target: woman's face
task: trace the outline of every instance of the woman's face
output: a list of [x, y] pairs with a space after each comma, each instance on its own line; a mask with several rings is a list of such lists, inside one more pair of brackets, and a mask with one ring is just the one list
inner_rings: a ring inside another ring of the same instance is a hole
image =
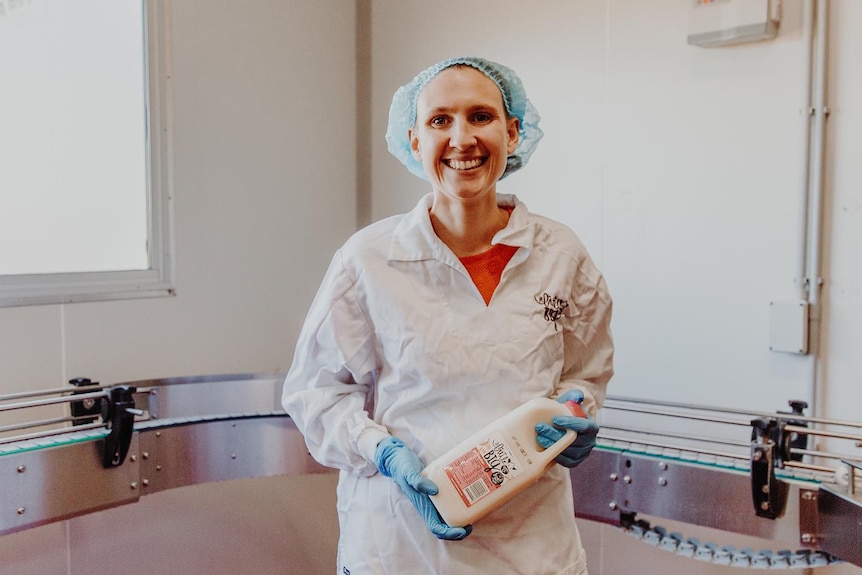
[[516, 150], [519, 134], [518, 118], [507, 118], [501, 93], [495, 83], [470, 66], [456, 66], [444, 70], [428, 83], [418, 97], [416, 123], [409, 133], [413, 155], [420, 161], [436, 193], [458, 200], [468, 200], [496, 192], [496, 183], [505, 171], [507, 156]]

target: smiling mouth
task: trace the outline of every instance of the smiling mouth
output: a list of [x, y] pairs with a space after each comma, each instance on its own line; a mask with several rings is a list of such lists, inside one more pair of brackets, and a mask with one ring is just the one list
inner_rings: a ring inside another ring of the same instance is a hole
[[450, 159], [442, 161], [450, 168], [456, 170], [468, 170], [476, 168], [484, 164], [485, 160], [482, 158], [476, 158], [478, 159], [466, 160], [456, 160]]

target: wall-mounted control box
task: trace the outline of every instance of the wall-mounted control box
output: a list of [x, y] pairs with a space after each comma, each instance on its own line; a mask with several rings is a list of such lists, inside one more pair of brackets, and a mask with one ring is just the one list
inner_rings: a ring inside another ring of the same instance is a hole
[[808, 348], [809, 302], [802, 300], [793, 300], [789, 301], [770, 301], [770, 338], [769, 348], [773, 351], [800, 354], [807, 354]]

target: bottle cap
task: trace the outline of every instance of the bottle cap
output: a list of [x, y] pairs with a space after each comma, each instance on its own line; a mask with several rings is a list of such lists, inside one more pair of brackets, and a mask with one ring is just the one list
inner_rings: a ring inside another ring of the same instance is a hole
[[564, 403], [568, 409], [569, 409], [573, 416], [583, 418], [587, 418], [587, 415], [583, 409], [580, 403], [570, 400], [569, 400]]

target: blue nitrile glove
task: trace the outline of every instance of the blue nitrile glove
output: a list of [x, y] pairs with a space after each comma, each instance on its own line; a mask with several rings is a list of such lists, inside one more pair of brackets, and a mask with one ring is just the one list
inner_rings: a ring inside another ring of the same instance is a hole
[[377, 446], [375, 456], [375, 462], [380, 472], [385, 476], [392, 478], [408, 498], [421, 515], [431, 532], [439, 539], [452, 540], [461, 540], [470, 534], [473, 526], [457, 527], [451, 527], [444, 522], [428, 496], [438, 494], [438, 488], [434, 482], [420, 474], [424, 466], [419, 457], [400, 440], [394, 437], [388, 437], [380, 442]]
[[[545, 423], [536, 424], [537, 442], [541, 447], [547, 449], [564, 436], [566, 432], [556, 428], [575, 430], [578, 435], [574, 442], [555, 458], [556, 462], [568, 468], [574, 468], [586, 459], [596, 444], [596, 436], [600, 426], [587, 414], [586, 417], [564, 416], [555, 416], [552, 420], [553, 426]], [[556, 400], [562, 404], [569, 400], [579, 404], [584, 400], [583, 392], [579, 390], [572, 390], [565, 393]]]

